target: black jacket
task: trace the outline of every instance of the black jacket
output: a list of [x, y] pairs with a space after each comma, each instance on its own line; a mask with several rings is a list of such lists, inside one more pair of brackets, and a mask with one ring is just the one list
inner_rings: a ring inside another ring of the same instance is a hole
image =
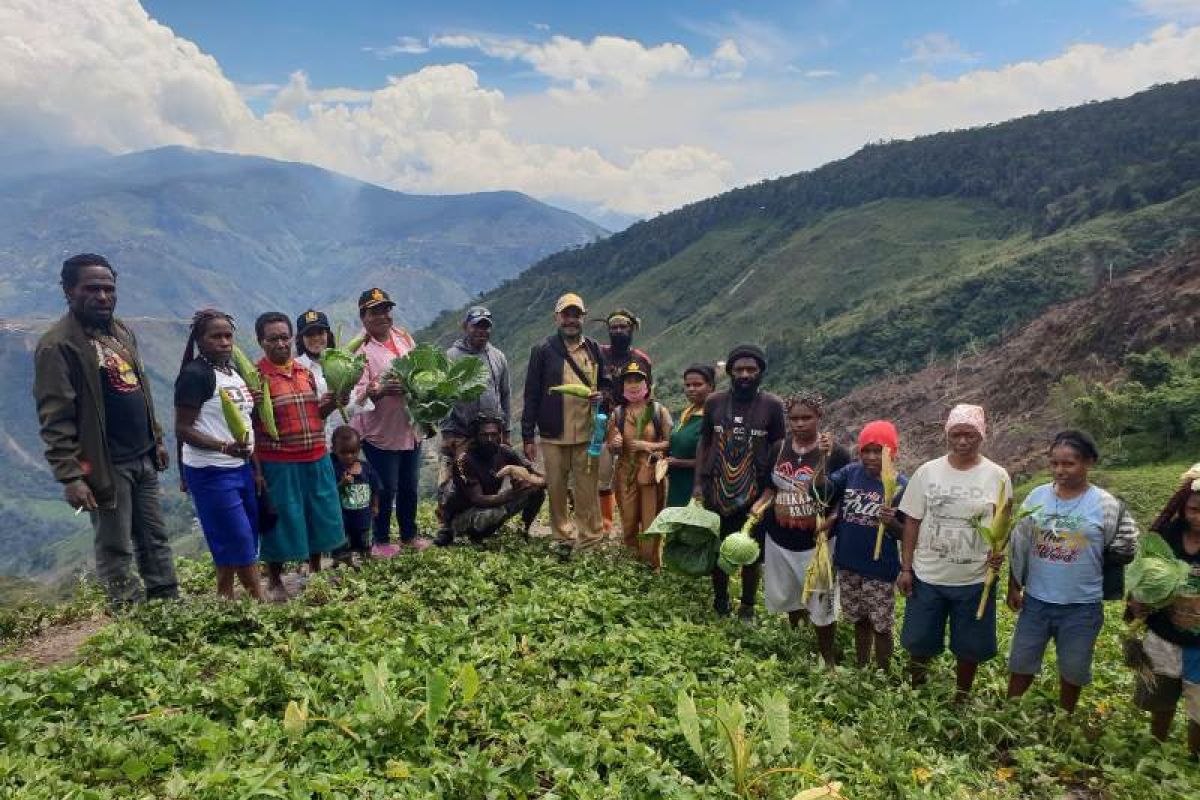
[[[523, 441], [532, 442], [538, 433], [547, 438], [561, 437], [563, 430], [564, 404], [562, 395], [549, 393], [549, 389], [562, 383], [566, 358], [566, 347], [560, 335], [556, 333], [531, 348], [524, 390], [524, 401], [521, 425]], [[598, 366], [599, 388], [602, 392], [609, 392], [611, 383], [607, 376], [604, 358], [599, 345], [592, 339], [585, 337], [584, 344], [593, 362]], [[588, 383], [579, 376], [573, 376], [580, 383]]]

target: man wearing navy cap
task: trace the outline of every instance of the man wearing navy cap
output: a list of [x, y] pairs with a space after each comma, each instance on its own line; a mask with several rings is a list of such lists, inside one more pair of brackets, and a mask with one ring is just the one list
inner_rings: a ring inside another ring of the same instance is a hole
[[443, 515], [446, 501], [453, 488], [453, 465], [467, 445], [471, 422], [482, 413], [487, 412], [503, 420], [503, 440], [506, 445], [509, 441], [510, 409], [510, 386], [508, 364], [505, 354], [490, 343], [493, 323], [491, 312], [483, 306], [473, 306], [466, 311], [462, 327], [465, 334], [445, 352], [451, 362], [469, 355], [478, 358], [485, 364], [486, 389], [477, 400], [457, 403], [441, 427], [441, 438], [438, 481], [439, 519], [443, 522], [434, 543], [440, 546], [453, 544], [453, 531], [446, 525]]

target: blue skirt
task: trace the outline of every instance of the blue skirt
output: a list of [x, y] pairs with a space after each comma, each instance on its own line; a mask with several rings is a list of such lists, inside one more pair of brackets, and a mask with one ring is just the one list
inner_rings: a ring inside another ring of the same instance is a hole
[[245, 567], [257, 563], [259, 545], [258, 510], [253, 469], [248, 463], [240, 467], [183, 467], [184, 477], [204, 535], [215, 564], [219, 567]]

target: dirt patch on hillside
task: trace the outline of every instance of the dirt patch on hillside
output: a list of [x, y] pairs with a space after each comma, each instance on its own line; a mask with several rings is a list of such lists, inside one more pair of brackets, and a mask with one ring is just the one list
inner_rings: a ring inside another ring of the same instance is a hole
[[1200, 247], [1193, 246], [1100, 286], [1088, 295], [1050, 310], [996, 346], [978, 354], [931, 366], [914, 374], [872, 383], [831, 404], [827, 417], [837, 428], [855, 432], [869, 419], [886, 418], [895, 421], [902, 437], [901, 461], [907, 468], [944, 451], [942, 425], [947, 409], [957, 402], [981, 403], [988, 411], [990, 431], [985, 453], [1017, 474], [1041, 467], [1041, 455], [1048, 437], [1064, 424], [1063, 411], [1050, 402], [1052, 388], [1065, 377], [1075, 375], [1089, 381], [1110, 381], [1119, 375], [1125, 355], [1160, 346], [1176, 354], [1200, 343], [1200, 326], [1195, 318], [1200, 308]]
[[99, 616], [93, 618], [50, 628], [11, 651], [0, 653], [0, 659], [14, 661], [23, 661], [36, 668], [43, 668], [71, 661], [75, 659], [81, 646], [96, 633], [112, 621], [107, 617]]

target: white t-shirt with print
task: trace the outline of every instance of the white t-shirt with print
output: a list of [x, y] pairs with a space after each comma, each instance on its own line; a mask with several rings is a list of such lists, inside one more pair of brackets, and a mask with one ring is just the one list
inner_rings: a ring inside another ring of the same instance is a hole
[[[214, 370], [216, 385], [213, 394], [201, 407], [194, 426], [195, 430], [224, 442], [232, 441], [233, 437], [225, 420], [218, 391], [223, 388], [233, 402], [241, 411], [248, 430], [248, 441], [253, 448], [254, 438], [251, 417], [253, 398], [244, 380], [237, 373], [227, 374], [219, 370]], [[184, 442], [181, 459], [185, 465], [195, 468], [213, 467], [237, 468], [247, 463], [241, 459], [215, 451], [198, 448]]]
[[1004, 468], [985, 458], [969, 470], [960, 470], [951, 466], [947, 455], [920, 466], [910, 479], [899, 508], [906, 516], [921, 520], [912, 567], [917, 578], [926, 583], [947, 586], [961, 586], [983, 583], [990, 546], [974, 529], [973, 522], [981, 518], [985, 525], [990, 521], [1002, 485], [1006, 498], [1012, 498], [1011, 479]]

